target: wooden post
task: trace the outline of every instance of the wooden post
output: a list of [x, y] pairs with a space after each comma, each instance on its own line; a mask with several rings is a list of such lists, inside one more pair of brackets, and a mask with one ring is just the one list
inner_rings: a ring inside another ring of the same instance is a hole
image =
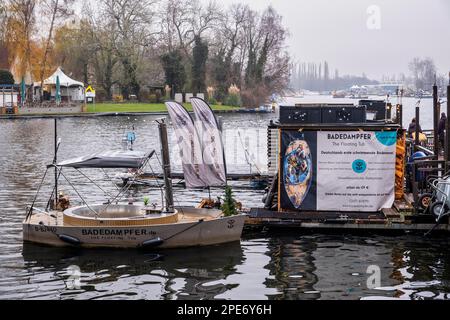
[[403, 127], [403, 120], [402, 118], [403, 108], [402, 104], [397, 104], [396, 107], [396, 116], [397, 122], [401, 127], [402, 129]]
[[399, 103], [400, 107], [399, 113], [400, 117], [400, 123], [399, 121], [401, 128], [404, 128], [403, 123], [403, 99], [404, 91], [403, 87], [400, 91], [400, 99]]
[[447, 172], [450, 168], [448, 164], [450, 161], [450, 111], [450, 72], [449, 75], [449, 83], [447, 87], [447, 115], [446, 128], [445, 147], [445, 156], [446, 166]]
[[217, 116], [218, 128], [222, 134], [223, 132], [223, 117], [219, 116], [218, 118]]
[[162, 122], [158, 122], [160, 138], [161, 146], [161, 150], [163, 166], [163, 171], [165, 190], [165, 204], [167, 212], [174, 212], [174, 208], [173, 193], [171, 175], [170, 158], [168, 142], [167, 130], [167, 126], [163, 118]]
[[420, 140], [419, 136], [420, 132], [419, 128], [420, 124], [420, 108], [418, 104], [416, 107], [416, 114], [415, 119], [416, 117], [415, 135], [415, 151], [418, 151], [418, 147], [420, 144]]
[[275, 197], [275, 193], [278, 192], [278, 172], [274, 177], [274, 178], [271, 185], [267, 195], [267, 197], [265, 200], [265, 209], [269, 209], [268, 210], [272, 209], [273, 205], [273, 201]]
[[437, 160], [439, 159], [439, 133], [438, 129], [439, 123], [439, 119], [438, 98], [438, 88], [436, 82], [433, 86], [433, 120], [434, 140], [434, 153]]

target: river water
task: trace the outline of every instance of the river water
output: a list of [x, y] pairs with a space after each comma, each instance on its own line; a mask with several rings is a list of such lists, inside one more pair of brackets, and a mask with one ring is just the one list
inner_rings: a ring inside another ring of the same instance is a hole
[[[246, 234], [241, 242], [222, 246], [156, 252], [58, 249], [22, 243], [22, 224], [26, 205], [31, 202], [47, 165], [53, 159], [53, 119], [18, 119], [0, 121], [0, 299], [378, 299], [385, 298], [408, 299], [450, 299], [450, 256], [448, 238], [425, 239], [419, 236], [407, 235], [392, 237], [369, 235], [365, 236], [304, 234], [297, 231]], [[65, 159], [100, 150], [119, 148], [125, 132], [134, 125], [137, 137], [135, 148], [142, 150], [159, 149], [156, 122], [157, 116], [121, 117], [112, 116], [93, 118], [67, 118], [58, 120], [59, 137], [63, 139], [58, 158]], [[244, 149], [248, 149], [253, 164], [252, 171], [263, 170], [266, 160], [266, 125], [274, 115], [236, 114], [224, 114], [223, 118], [226, 140], [226, 152], [229, 172], [248, 172], [249, 167]], [[79, 191], [88, 202], [103, 201], [105, 196], [78, 173], [67, 171], [67, 177], [78, 186]], [[177, 205], [196, 205], [208, 192], [191, 191], [175, 187], [175, 200]], [[126, 197], [140, 202], [147, 195], [151, 202], [160, 203], [161, 193], [159, 188], [140, 187], [130, 190]], [[263, 191], [236, 189], [235, 196], [247, 207], [262, 206]], [[116, 188], [108, 179], [116, 173], [87, 170], [87, 174], [110, 193]], [[174, 138], [169, 127], [174, 172], [180, 170]], [[76, 195], [68, 184], [62, 182], [61, 187], [77, 204]], [[45, 205], [50, 187], [44, 187], [43, 193], [37, 200], [38, 205]], [[151, 162], [152, 170], [161, 172], [157, 158]], [[212, 196], [221, 196], [221, 190], [212, 190]], [[413, 100], [404, 113], [414, 110]], [[371, 275], [379, 275], [380, 283], [374, 282]], [[51, 184], [51, 177], [45, 181]]]

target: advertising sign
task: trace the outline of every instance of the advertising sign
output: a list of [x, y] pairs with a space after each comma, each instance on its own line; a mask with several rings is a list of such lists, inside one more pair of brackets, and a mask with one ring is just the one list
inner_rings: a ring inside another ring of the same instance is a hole
[[280, 179], [280, 209], [307, 211], [369, 212], [373, 212], [392, 207], [395, 197], [395, 172], [397, 131], [380, 132], [356, 131], [329, 131], [321, 132], [309, 131], [301, 132], [297, 131], [283, 130], [281, 134], [282, 146], [281, 150]]

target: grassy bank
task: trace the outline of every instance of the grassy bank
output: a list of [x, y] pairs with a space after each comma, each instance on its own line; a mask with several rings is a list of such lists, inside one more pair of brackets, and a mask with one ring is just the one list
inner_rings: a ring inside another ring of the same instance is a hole
[[[88, 112], [102, 113], [115, 112], [119, 113], [122, 112], [128, 112], [132, 113], [139, 112], [166, 112], [167, 110], [164, 104], [157, 104], [135, 103], [97, 103], [99, 104], [91, 105], [93, 104], [88, 105]], [[235, 107], [218, 105], [212, 105], [212, 109], [216, 111], [230, 110], [234, 110], [239, 109]], [[193, 110], [191, 104], [183, 104], [189, 111]]]

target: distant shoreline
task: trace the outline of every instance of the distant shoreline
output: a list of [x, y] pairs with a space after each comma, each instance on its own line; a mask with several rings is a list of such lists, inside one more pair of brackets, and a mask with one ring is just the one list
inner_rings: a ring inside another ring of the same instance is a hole
[[[156, 115], [168, 115], [165, 105], [161, 103], [157, 104], [141, 103], [100, 103], [98, 104], [91, 104], [87, 105], [87, 112], [51, 112], [14, 114], [4, 114], [0, 115], [0, 119], [14, 119], [37, 118], [48, 118], [85, 117], [116, 116], [133, 116]], [[235, 107], [218, 105], [211, 106], [216, 113], [230, 112], [238, 112], [244, 109]], [[192, 111], [192, 108], [190, 104], [184, 104], [188, 111]], [[36, 107], [36, 111], [40, 110]]]
[[[150, 116], [148, 115], [157, 116], [169, 116], [168, 112], [101, 112], [99, 113], [87, 112], [85, 113], [68, 113], [34, 114], [28, 114], [6, 115], [0, 115], [0, 120], [28, 119], [42, 119], [65, 118], [87, 118], [105, 117], [118, 116], [123, 117]], [[268, 112], [259, 111], [250, 109], [238, 108], [231, 110], [214, 110], [214, 113], [218, 114], [241, 113], [246, 113], [265, 114]]]

